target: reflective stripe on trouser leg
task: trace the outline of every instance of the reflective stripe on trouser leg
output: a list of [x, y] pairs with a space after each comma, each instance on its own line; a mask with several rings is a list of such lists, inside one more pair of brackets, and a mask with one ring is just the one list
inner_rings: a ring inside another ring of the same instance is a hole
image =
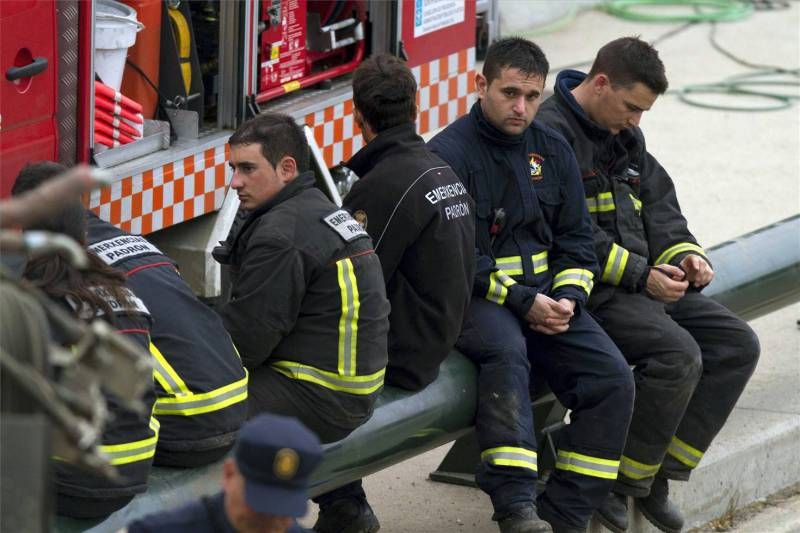
[[700, 451], [676, 437], [673, 437], [667, 450], [668, 454], [690, 468], [694, 468], [698, 465], [704, 454]]
[[620, 461], [619, 474], [634, 480], [641, 480], [654, 477], [661, 465], [660, 464], [646, 464], [635, 460], [623, 455]]
[[559, 450], [558, 453], [556, 467], [558, 469], [574, 472], [588, 476], [596, 477], [604, 479], [616, 479], [621, 461], [605, 459], [563, 450]]
[[522, 448], [507, 446], [502, 446], [481, 451], [481, 460], [496, 466], [524, 468], [537, 472], [537, 455], [535, 451], [529, 450]]

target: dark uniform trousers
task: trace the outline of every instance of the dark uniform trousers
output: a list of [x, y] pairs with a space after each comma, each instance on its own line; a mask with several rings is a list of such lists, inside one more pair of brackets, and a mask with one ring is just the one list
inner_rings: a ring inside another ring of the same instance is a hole
[[615, 480], [633, 406], [634, 383], [630, 368], [617, 348], [589, 314], [578, 307], [567, 332], [551, 336], [534, 332], [507, 308], [482, 299], [474, 298], [457, 347], [479, 366], [478, 387], [479, 392], [476, 431], [483, 456], [476, 479], [480, 488], [489, 494], [497, 514], [501, 514], [522, 503], [533, 501], [537, 472], [533, 423], [530, 395], [531, 370], [544, 377], [559, 401], [572, 411], [571, 422], [558, 436], [558, 463], [536, 505], [540, 512], [565, 524], [584, 528], [594, 510], [602, 503]]
[[656, 473], [670, 479], [687, 480], [728, 417], [755, 368], [759, 353], [758, 339], [748, 325], [723, 306], [697, 292], [691, 291], [675, 303], [665, 305], [640, 293], [619, 291], [593, 311], [606, 331], [635, 368], [636, 395], [634, 413], [615, 491], [636, 497], [646, 496]]

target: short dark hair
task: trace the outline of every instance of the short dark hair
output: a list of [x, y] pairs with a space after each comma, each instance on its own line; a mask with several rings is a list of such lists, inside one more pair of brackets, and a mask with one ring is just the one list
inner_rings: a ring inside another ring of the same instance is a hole
[[657, 95], [663, 94], [668, 89], [668, 83], [665, 73], [665, 68], [656, 51], [650, 44], [637, 37], [623, 37], [609, 42], [600, 49], [588, 74], [589, 79], [601, 73], [607, 74], [612, 86], [629, 88], [636, 83], [642, 83]]
[[501, 70], [508, 68], [514, 68], [529, 76], [540, 76], [545, 79], [549, 70], [549, 64], [544, 53], [538, 45], [526, 39], [518, 37], [507, 37], [494, 42], [487, 50], [482, 72], [488, 84], [501, 76]]
[[386, 53], [381, 53], [364, 60], [355, 71], [352, 83], [354, 104], [365, 120], [376, 133], [401, 124], [414, 123], [416, 118], [416, 101], [417, 83], [411, 71], [401, 59]]
[[[43, 230], [65, 234], [80, 243], [85, 244], [86, 239], [85, 208], [78, 198], [61, 207], [57, 212], [53, 213], [37, 223], [32, 229]], [[23, 167], [17, 176], [11, 190], [12, 196], [17, 196], [37, 188], [44, 183], [67, 171], [67, 167], [58, 163], [50, 161], [39, 161], [41, 162], [30, 163]]]
[[310, 150], [302, 128], [289, 115], [274, 113], [264, 113], [242, 123], [228, 140], [230, 145], [260, 144], [262, 154], [273, 167], [277, 167], [281, 159], [287, 155], [295, 159], [298, 172], [303, 172], [309, 169], [310, 157]]

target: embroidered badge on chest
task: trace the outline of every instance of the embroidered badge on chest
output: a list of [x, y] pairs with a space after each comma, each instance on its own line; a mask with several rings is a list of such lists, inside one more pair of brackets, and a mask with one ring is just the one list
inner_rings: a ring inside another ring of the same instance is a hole
[[352, 215], [355, 220], [362, 226], [362, 228], [366, 230], [368, 221], [366, 212], [363, 210], [356, 210]]
[[543, 179], [542, 166], [544, 159], [541, 155], [534, 153], [530, 153], [529, 156], [530, 173], [531, 179], [535, 182], [539, 181]]

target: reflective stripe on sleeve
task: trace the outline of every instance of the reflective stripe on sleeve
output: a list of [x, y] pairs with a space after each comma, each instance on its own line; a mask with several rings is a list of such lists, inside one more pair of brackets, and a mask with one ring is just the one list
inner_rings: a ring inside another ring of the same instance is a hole
[[707, 259], [707, 255], [703, 248], [696, 244], [685, 242], [683, 243], [679, 243], [668, 248], [660, 254], [654, 263], [656, 265], [665, 263], [669, 263], [669, 261], [677, 255], [684, 252], [693, 252]]
[[667, 450], [667, 453], [682, 463], [691, 468], [695, 468], [699, 463], [703, 456], [703, 452], [700, 451], [681, 440], [674, 435]]
[[544, 251], [537, 254], [532, 255], [531, 259], [532, 261], [534, 274], [538, 274], [544, 272], [548, 270], [548, 251]]
[[615, 205], [613, 197], [613, 193], [609, 192], [599, 193], [596, 197], [586, 197], [586, 201], [587, 207], [590, 213], [614, 211], [615, 209]]
[[631, 479], [638, 480], [654, 476], [658, 471], [661, 465], [657, 464], [650, 465], [636, 461], [623, 455], [621, 458], [620, 463], [619, 472], [627, 477]]
[[614, 243], [611, 248], [601, 277], [601, 281], [615, 285], [619, 285], [629, 258], [629, 253], [625, 248], [621, 247]]
[[565, 285], [577, 285], [584, 289], [588, 296], [590, 294], [593, 287], [593, 279], [594, 275], [591, 271], [584, 269], [573, 268], [563, 270], [554, 276], [552, 290]]
[[509, 287], [517, 283], [502, 270], [497, 270], [489, 274], [489, 288], [486, 295], [486, 299], [499, 305], [503, 305], [508, 293], [508, 287]]
[[356, 376], [356, 362], [358, 323], [360, 304], [358, 288], [353, 265], [349, 257], [336, 262], [337, 268], [338, 280], [341, 293], [341, 315], [339, 323], [338, 364], [339, 374], [347, 376]]
[[185, 383], [152, 341], [149, 345], [149, 350], [154, 360], [154, 367], [153, 371], [154, 377], [166, 393], [173, 396], [191, 394], [191, 392]]
[[385, 369], [368, 375], [360, 375], [347, 376], [327, 371], [292, 361], [278, 360], [270, 363], [271, 367], [276, 371], [290, 378], [311, 382], [329, 389], [336, 391], [360, 395], [368, 395], [380, 389], [383, 385]]
[[574, 452], [559, 450], [556, 464], [556, 468], [561, 470], [570, 471], [589, 476], [607, 479], [616, 479], [618, 470], [620, 465], [620, 461], [598, 458]]
[[525, 468], [537, 472], [537, 455], [535, 451], [528, 450], [523, 448], [503, 446], [488, 449], [481, 451], [481, 460], [492, 465]]
[[170, 415], [191, 416], [220, 410], [232, 405], [246, 400], [248, 395], [248, 382], [249, 374], [245, 368], [245, 375], [242, 379], [208, 392], [198, 394], [192, 393], [164, 398], [158, 398], [155, 405], [154, 414], [159, 415]]

